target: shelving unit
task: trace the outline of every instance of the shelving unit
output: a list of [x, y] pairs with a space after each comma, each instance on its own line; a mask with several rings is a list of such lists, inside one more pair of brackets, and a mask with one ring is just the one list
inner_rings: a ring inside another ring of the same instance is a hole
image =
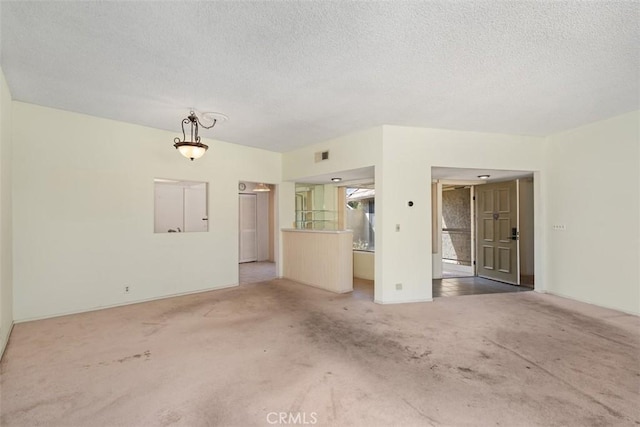
[[338, 230], [338, 219], [337, 211], [327, 210], [296, 210], [296, 215], [295, 228], [298, 229], [321, 230]]

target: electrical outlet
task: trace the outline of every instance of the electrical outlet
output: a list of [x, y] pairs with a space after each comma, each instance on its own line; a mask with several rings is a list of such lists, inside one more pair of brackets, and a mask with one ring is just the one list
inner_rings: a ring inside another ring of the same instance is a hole
[[396, 289], [397, 290], [402, 290], [402, 283], [398, 283], [395, 285]]
[[129, 285], [125, 285], [124, 289], [124, 293], [126, 294], [130, 293], [131, 287]]

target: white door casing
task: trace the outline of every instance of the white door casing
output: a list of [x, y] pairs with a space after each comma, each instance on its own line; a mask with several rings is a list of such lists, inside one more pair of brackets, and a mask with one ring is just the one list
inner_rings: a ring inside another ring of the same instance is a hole
[[257, 261], [257, 198], [255, 194], [239, 194], [239, 263]]

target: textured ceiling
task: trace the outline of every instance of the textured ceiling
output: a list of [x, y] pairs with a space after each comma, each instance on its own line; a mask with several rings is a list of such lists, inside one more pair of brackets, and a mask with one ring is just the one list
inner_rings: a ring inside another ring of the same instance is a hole
[[501, 2], [447, 0], [423, 2], [17, 2], [1, 1], [1, 64], [14, 99], [179, 132], [180, 121], [190, 110], [224, 112], [230, 120], [202, 135], [235, 143], [283, 151], [380, 124], [391, 124], [532, 135], [546, 135], [639, 108], [639, 1]]
[[[528, 171], [499, 170], [479, 169], [451, 168], [449, 167], [432, 167], [431, 172], [432, 179], [434, 179], [451, 182], [457, 181], [471, 183], [481, 183], [494, 182], [529, 177], [533, 177], [533, 173]], [[489, 175], [489, 179], [483, 180], [477, 177], [483, 175]]]

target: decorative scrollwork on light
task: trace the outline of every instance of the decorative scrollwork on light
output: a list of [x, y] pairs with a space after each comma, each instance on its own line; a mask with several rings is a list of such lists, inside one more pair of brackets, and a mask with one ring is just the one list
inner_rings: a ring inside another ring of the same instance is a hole
[[[199, 119], [193, 111], [190, 111], [190, 115], [182, 120], [182, 126], [183, 138], [181, 141], [179, 137], [174, 138], [174, 147], [180, 151], [182, 155], [193, 160], [202, 156], [208, 148], [207, 144], [200, 143], [201, 139], [199, 135], [199, 127], [206, 129], [210, 129], [214, 127], [218, 120], [214, 118], [213, 122], [210, 126], [206, 126], [201, 123]], [[190, 124], [190, 140], [187, 141], [185, 129], [185, 124]]]

